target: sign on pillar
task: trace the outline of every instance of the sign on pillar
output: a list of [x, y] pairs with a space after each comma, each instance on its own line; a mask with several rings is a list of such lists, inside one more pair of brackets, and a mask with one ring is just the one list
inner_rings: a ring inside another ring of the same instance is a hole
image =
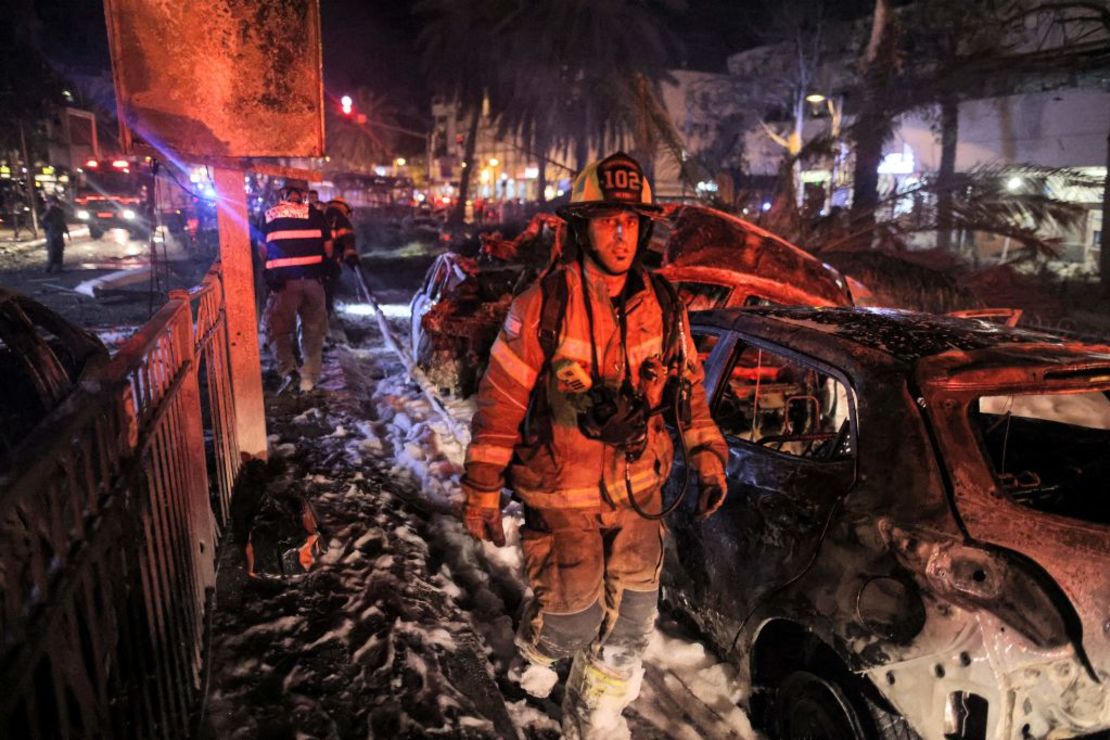
[[220, 257], [229, 343], [232, 387], [235, 402], [237, 434], [240, 451], [264, 459], [267, 451], [267, 442], [258, 331], [249, 225], [244, 184], [244, 171], [217, 167], [215, 171], [215, 183], [218, 194], [218, 220], [220, 243]]

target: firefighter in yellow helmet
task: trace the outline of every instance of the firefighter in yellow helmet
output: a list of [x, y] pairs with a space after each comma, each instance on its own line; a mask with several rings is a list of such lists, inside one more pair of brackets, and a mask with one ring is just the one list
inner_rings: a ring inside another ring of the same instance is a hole
[[351, 218], [352, 210], [347, 201], [339, 196], [328, 201], [324, 207], [323, 212], [330, 228], [333, 242], [333, 254], [325, 263], [323, 283], [325, 291], [328, 316], [334, 314], [334, 298], [339, 285], [341, 272], [341, 261], [357, 270], [361, 262], [356, 243], [356, 236]]
[[563, 707], [563, 730], [567, 737], [629, 736], [622, 710], [638, 695], [642, 656], [654, 625], [664, 538], [661, 490], [670, 473], [674, 452], [661, 409], [676, 408], [683, 445], [700, 484], [698, 512], [706, 518], [724, 503], [726, 446], [708, 411], [697, 354], [690, 340], [685, 309], [668, 283], [639, 265], [658, 207], [652, 203], [651, 188], [638, 163], [619, 152], [586, 167], [575, 180], [569, 206], [560, 212], [579, 251], [576, 261], [553, 271], [515, 299], [496, 341], [479, 392], [466, 461], [464, 522], [472, 536], [504, 546], [500, 492], [506, 481], [523, 502], [525, 521], [521, 534], [527, 575], [533, 594], [517, 633], [523, 688], [535, 696], [547, 696], [558, 678], [552, 666], [561, 659], [572, 658]]

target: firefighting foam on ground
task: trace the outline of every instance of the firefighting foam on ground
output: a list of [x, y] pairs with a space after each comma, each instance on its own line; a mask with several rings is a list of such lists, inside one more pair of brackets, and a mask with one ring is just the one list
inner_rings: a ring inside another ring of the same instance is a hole
[[[322, 550], [312, 570], [282, 581], [274, 564], [262, 579], [248, 581], [236, 550], [226, 551], [214, 630], [212, 687], [206, 717], [212, 737], [253, 737], [298, 732], [317, 737], [347, 737], [368, 732], [376, 736], [559, 737], [558, 694], [544, 702], [529, 701], [511, 677], [513, 618], [527, 592], [518, 545], [523, 516], [519, 504], [510, 508], [505, 519], [509, 548], [475, 544], [452, 513], [460, 502], [457, 481], [465, 451], [408, 378], [396, 355], [381, 348], [377, 324], [370, 318], [353, 321], [348, 331], [365, 331], [361, 347], [339, 347], [325, 354], [324, 395], [278, 398], [269, 403], [275, 469], [263, 476], [272, 491], [297, 490], [309, 497], [319, 516]], [[745, 681], [687, 628], [667, 619], [654, 631], [647, 653], [647, 670], [633, 722], [635, 737], [755, 737], [739, 703], [748, 695]], [[457, 401], [448, 408], [461, 423], [467, 421], [474, 407]]]

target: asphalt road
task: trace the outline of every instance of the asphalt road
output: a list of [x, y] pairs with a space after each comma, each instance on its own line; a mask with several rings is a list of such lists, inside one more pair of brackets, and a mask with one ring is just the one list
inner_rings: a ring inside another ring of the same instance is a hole
[[[0, 232], [0, 286], [32, 297], [79, 325], [94, 331], [112, 347], [150, 318], [164, 304], [168, 290], [189, 288], [199, 283], [213, 258], [192, 253], [171, 237], [164, 244], [130, 240], [123, 230], [111, 231], [98, 240], [91, 239], [83, 227], [73, 227], [72, 240], [66, 240], [63, 273], [45, 273], [46, 250], [43, 240], [11, 241], [8, 233]], [[363, 260], [364, 272], [378, 301], [384, 304], [407, 305], [435, 257], [435, 253], [391, 257], [374, 252]], [[344, 268], [338, 291], [338, 300], [346, 302], [359, 302], [353, 275]], [[124, 285], [106, 285], [103, 281], [121, 277], [118, 273], [127, 273]], [[151, 247], [157, 247], [155, 267], [151, 269]]]
[[[110, 231], [98, 240], [91, 239], [84, 228], [72, 227], [72, 239], [66, 241], [63, 273], [45, 273], [46, 250], [43, 240], [25, 240], [18, 242], [0, 238], [0, 286], [29, 296], [43, 303], [75, 323], [102, 334], [129, 333], [129, 327], [141, 325], [163, 304], [167, 290], [192, 287], [203, 275], [212, 260], [188, 252], [172, 238], [164, 244], [130, 240], [126, 232], [119, 230]], [[118, 289], [94, 290], [95, 281], [122, 271], [129, 271], [130, 283]], [[156, 267], [151, 270], [151, 247], [157, 247]]]

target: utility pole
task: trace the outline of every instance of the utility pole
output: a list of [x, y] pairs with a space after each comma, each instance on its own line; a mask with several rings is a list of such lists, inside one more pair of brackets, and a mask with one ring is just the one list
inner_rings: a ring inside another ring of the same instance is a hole
[[240, 450], [258, 458], [267, 457], [267, 442], [259, 344], [258, 321], [255, 305], [253, 267], [243, 169], [217, 165], [214, 169], [215, 185], [219, 196], [217, 213], [220, 247], [220, 258], [231, 365], [230, 372], [236, 409], [237, 438]]
[[26, 139], [23, 121], [21, 119], [20, 124], [20, 136], [22, 152], [23, 166], [26, 172], [25, 184], [30, 207], [33, 238], [37, 239], [39, 235], [36, 204], [35, 200], [33, 164], [29, 158], [29, 154]]

